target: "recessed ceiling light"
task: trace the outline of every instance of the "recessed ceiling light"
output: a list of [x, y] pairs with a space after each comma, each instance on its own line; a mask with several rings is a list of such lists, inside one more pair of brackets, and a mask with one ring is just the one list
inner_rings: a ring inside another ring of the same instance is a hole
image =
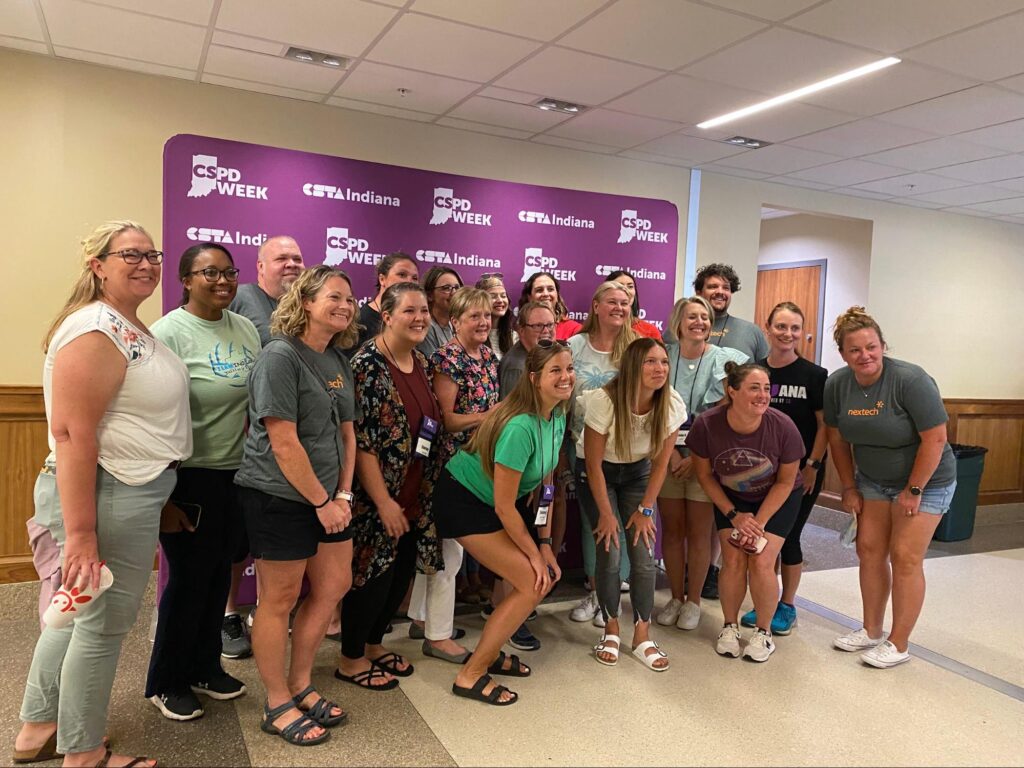
[[899, 63], [901, 59], [894, 57], [888, 57], [866, 65], [769, 99], [697, 124], [699, 128], [708, 129], [777, 106], [866, 75]]
[[533, 104], [542, 110], [551, 111], [555, 111], [573, 115], [578, 114], [586, 110], [586, 106], [576, 104], [551, 98], [542, 98]]
[[337, 55], [293, 47], [289, 47], [283, 57], [302, 62], [325, 66], [333, 68], [343, 68], [347, 66], [349, 60], [343, 57]]
[[720, 141], [733, 145], [754, 149], [761, 148], [770, 145], [771, 142], [740, 136], [739, 135], [724, 139]]

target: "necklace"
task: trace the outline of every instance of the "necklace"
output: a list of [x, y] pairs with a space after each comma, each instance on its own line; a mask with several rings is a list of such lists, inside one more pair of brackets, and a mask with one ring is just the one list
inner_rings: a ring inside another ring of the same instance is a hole
[[875, 382], [868, 386], [867, 391], [856, 380], [854, 376], [854, 380], [865, 399], [872, 399], [875, 388], [879, 386], [884, 376], [885, 371], [884, 364], [879, 377]]

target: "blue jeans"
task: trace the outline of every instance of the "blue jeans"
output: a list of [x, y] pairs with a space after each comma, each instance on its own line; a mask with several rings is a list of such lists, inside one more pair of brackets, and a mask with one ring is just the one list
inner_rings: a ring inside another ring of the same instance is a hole
[[[90, 751], [100, 746], [105, 732], [111, 691], [124, 636], [134, 626], [144, 591], [152, 574], [162, 508], [175, 485], [176, 472], [168, 470], [144, 486], [127, 486], [98, 466], [96, 482], [96, 528], [99, 553], [115, 576], [114, 584], [98, 598], [91, 610], [64, 629], [45, 628], [37, 643], [28, 676], [20, 716], [23, 722], [57, 722], [57, 750], [64, 754]], [[55, 474], [41, 473], [34, 489], [35, 521], [50, 530], [63, 554], [66, 537]]]
[[[650, 476], [651, 467], [649, 459], [624, 464], [603, 462], [602, 467], [611, 508], [618, 518], [621, 532], [620, 546], [609, 546], [607, 553], [603, 545], [596, 547], [596, 578], [598, 601], [605, 619], [618, 617], [622, 564], [628, 550], [628, 571], [631, 601], [634, 613], [634, 621], [650, 621], [654, 603], [655, 580], [656, 576], [653, 549], [649, 549], [641, 537], [635, 545], [633, 531], [625, 532], [625, 524], [640, 504]], [[577, 458], [577, 494], [581, 509], [589, 521], [589, 529], [586, 534], [594, 547], [592, 530], [598, 525], [599, 511], [590, 489], [584, 460]]]
[[[929, 485], [923, 489], [919, 510], [924, 513], [942, 515], [948, 511], [957, 485], [956, 480], [947, 485], [936, 487]], [[887, 487], [877, 483], [858, 472], [855, 478], [857, 489], [865, 500], [895, 502], [905, 486]]]

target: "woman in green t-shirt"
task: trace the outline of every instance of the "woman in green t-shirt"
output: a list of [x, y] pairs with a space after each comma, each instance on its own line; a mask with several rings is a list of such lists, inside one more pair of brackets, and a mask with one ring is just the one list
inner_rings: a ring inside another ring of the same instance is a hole
[[566, 409], [575, 383], [572, 355], [562, 342], [543, 340], [527, 356], [526, 373], [506, 399], [481, 423], [469, 444], [449, 461], [436, 488], [435, 520], [439, 537], [456, 539], [477, 560], [506, 581], [507, 594], [488, 619], [476, 649], [456, 676], [452, 691], [457, 695], [501, 706], [515, 703], [517, 694], [491, 681], [490, 673], [526, 677], [531, 670], [514, 655], [508, 658], [500, 650], [561, 575], [551, 544], [549, 511], [554, 493], [552, 476], [565, 430]]

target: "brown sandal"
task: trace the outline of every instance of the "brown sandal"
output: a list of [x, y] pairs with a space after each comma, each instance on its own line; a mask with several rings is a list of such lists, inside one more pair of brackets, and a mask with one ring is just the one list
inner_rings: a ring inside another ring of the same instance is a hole
[[[108, 747], [102, 759], [97, 763], [95, 768], [109, 768], [109, 761], [113, 755], [112, 750]], [[122, 768], [135, 768], [145, 762], [150, 760], [150, 758], [143, 756], [137, 756]], [[155, 760], [153, 768], [156, 768], [156, 762]]]
[[46, 742], [38, 748], [34, 750], [15, 750], [12, 754], [12, 762], [16, 764], [24, 764], [41, 762], [63, 757], [63, 754], [57, 752], [56, 746], [57, 742], [57, 735], [55, 731]]

